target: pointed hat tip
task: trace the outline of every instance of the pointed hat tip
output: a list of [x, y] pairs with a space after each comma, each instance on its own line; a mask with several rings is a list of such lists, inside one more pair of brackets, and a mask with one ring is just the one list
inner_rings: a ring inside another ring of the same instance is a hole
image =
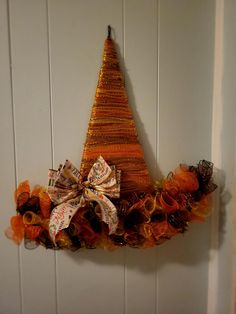
[[107, 35], [107, 39], [111, 39], [111, 27], [109, 24], [107, 27], [107, 33], [108, 31]]

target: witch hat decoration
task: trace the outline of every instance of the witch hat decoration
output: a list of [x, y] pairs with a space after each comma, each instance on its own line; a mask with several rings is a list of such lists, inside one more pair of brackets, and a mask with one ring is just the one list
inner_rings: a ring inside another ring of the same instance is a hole
[[213, 171], [213, 164], [205, 160], [200, 161], [196, 166], [180, 165], [174, 172], [170, 172], [168, 176], [155, 184], [151, 181], [147, 167], [145, 163], [142, 148], [138, 140], [136, 127], [128, 103], [128, 99], [114, 43], [111, 37], [111, 29], [109, 25], [107, 38], [105, 41], [103, 59], [98, 82], [82, 158], [80, 171], [68, 160], [56, 170], [49, 170], [49, 182], [47, 188], [37, 186], [31, 192], [28, 180], [20, 183], [15, 193], [16, 207], [17, 214], [11, 218], [10, 226], [6, 231], [6, 236], [19, 245], [24, 238], [27, 248], [31, 248], [37, 245], [42, 245], [47, 248], [76, 250], [82, 247], [87, 248], [102, 248], [111, 250], [124, 246], [147, 248], [155, 246], [188, 229], [190, 223], [196, 221], [204, 221], [210, 212], [212, 205], [211, 198], [212, 192], [217, 188], [212, 179]]

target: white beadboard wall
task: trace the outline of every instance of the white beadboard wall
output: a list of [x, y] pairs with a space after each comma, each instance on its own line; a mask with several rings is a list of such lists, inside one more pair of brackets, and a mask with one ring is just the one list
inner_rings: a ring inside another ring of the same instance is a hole
[[[214, 314], [208, 306], [211, 229], [210, 223], [192, 225], [188, 234], [179, 236], [154, 249], [142, 250], [124, 248], [114, 252], [95, 250], [79, 251], [75, 253], [49, 251], [41, 247], [31, 251], [22, 246], [18, 247], [5, 238], [4, 232], [14, 211], [13, 192], [19, 182], [27, 178], [33, 184], [47, 185], [47, 168], [55, 167], [67, 158], [79, 166], [101, 61], [107, 25], [111, 23], [113, 30], [112, 35], [117, 43], [130, 101], [149, 168], [154, 178], [167, 173], [181, 162], [194, 163], [203, 158], [211, 159], [211, 149], [214, 70], [215, 0], [29, 0], [0, 0], [0, 113], [1, 173], [0, 266], [0, 314], [95, 314]], [[229, 314], [227, 305], [223, 302], [221, 314]]]

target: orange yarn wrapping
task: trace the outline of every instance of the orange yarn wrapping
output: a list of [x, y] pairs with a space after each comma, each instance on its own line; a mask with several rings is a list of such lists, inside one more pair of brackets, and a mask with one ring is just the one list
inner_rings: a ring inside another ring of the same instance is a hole
[[148, 192], [152, 191], [152, 184], [146, 164], [145, 164], [143, 151], [137, 137], [137, 132], [131, 111], [129, 108], [128, 99], [113, 40], [109, 38], [105, 40], [102, 68], [101, 68], [89, 125], [86, 142], [84, 148], [80, 170], [84, 178], [87, 177], [89, 170], [100, 154], [109, 164], [116, 165], [117, 169], [122, 170], [121, 179], [121, 195], [133, 192]]

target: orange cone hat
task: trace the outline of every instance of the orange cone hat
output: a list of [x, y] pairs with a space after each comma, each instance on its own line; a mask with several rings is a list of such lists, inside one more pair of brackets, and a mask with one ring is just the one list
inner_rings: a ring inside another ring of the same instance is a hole
[[108, 26], [108, 35], [104, 45], [103, 61], [99, 76], [96, 92], [95, 99], [93, 106], [81, 163], [81, 174], [86, 178], [93, 164], [100, 155], [105, 159], [108, 164], [115, 165], [117, 169], [121, 170], [121, 196], [131, 192], [150, 192], [152, 189], [152, 184], [148, 170], [145, 162], [142, 148], [138, 140], [136, 126], [128, 103], [128, 99], [114, 43], [110, 36], [110, 29]]

